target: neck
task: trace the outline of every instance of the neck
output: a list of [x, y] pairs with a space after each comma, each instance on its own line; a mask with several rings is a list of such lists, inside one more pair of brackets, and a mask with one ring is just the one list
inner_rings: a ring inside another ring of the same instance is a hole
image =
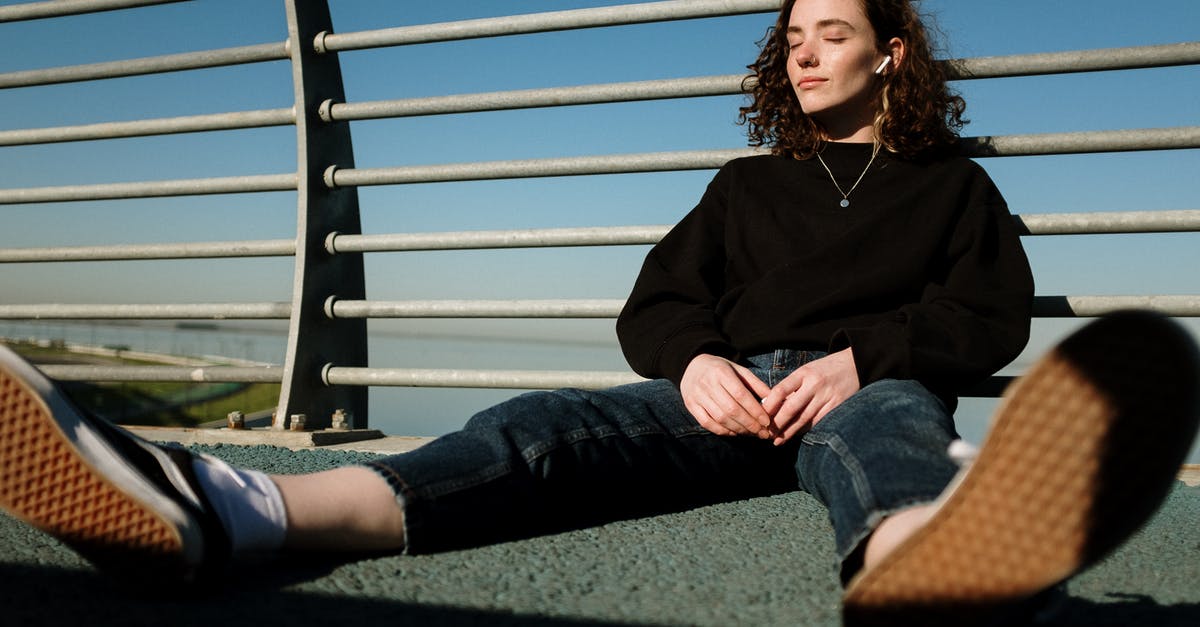
[[863, 114], [850, 117], [842, 116], [817, 120], [825, 135], [824, 139], [829, 142], [840, 143], [871, 143], [876, 141], [874, 125], [874, 111], [864, 111]]
[[874, 125], [867, 125], [842, 129], [838, 131], [832, 131], [826, 128], [825, 135], [826, 141], [836, 143], [872, 143], [876, 141]]

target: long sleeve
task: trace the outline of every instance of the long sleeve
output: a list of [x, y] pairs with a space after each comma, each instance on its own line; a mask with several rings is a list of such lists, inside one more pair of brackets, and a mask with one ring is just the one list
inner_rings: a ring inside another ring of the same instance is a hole
[[682, 220], [648, 253], [631, 293], [617, 321], [617, 335], [626, 359], [635, 372], [644, 376], [668, 378], [678, 384], [690, 359], [701, 352], [733, 357], [737, 352], [719, 327], [715, 312], [716, 304], [726, 290], [723, 274], [725, 265], [724, 223], [727, 199], [722, 188], [722, 174], [718, 173], [697, 206]]
[[[1028, 340], [1033, 288], [1032, 276], [1013, 221], [1003, 197], [981, 167], [962, 157], [916, 163], [882, 156], [857, 189], [849, 209], [839, 206], [840, 196], [821, 163], [775, 157], [754, 157], [731, 161], [714, 177], [698, 205], [648, 254], [616, 327], [629, 365], [642, 376], [668, 378], [678, 383], [690, 359], [701, 352], [732, 358], [779, 348], [830, 351], [853, 347], [861, 385], [885, 378], [916, 379], [952, 404], [957, 393], [1004, 366], [1018, 354]], [[829, 144], [822, 154], [836, 175], [852, 180], [870, 157], [870, 146]]]
[[917, 302], [901, 305], [888, 317], [872, 324], [843, 326], [831, 340], [830, 350], [853, 346], [861, 384], [885, 378], [917, 379], [942, 396], [949, 396], [993, 373], [1018, 355], [1028, 342], [1033, 292], [1032, 275], [1010, 213], [990, 182], [980, 192], [987, 197], [972, 199], [979, 204], [968, 207], [951, 233], [945, 255], [931, 270], [931, 279]]

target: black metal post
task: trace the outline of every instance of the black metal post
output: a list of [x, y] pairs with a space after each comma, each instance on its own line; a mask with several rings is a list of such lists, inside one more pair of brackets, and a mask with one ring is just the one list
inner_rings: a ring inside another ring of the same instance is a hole
[[317, 33], [333, 31], [326, 0], [285, 0], [294, 80], [298, 157], [298, 189], [297, 244], [291, 318], [280, 400], [273, 427], [283, 429], [290, 414], [307, 414], [307, 430], [330, 427], [333, 411], [340, 409], [351, 415], [348, 426], [355, 429], [367, 427], [367, 387], [325, 386], [320, 375], [325, 364], [367, 366], [366, 320], [334, 320], [325, 315], [324, 304], [328, 298], [362, 299], [366, 297], [362, 254], [328, 254], [323, 243], [330, 232], [359, 234], [361, 230], [356, 188], [331, 189], [323, 182], [323, 172], [330, 166], [354, 168], [350, 130], [348, 122], [324, 122], [319, 115], [319, 104], [329, 99], [340, 102], [345, 99], [339, 62], [336, 53], [317, 53], [313, 43]]

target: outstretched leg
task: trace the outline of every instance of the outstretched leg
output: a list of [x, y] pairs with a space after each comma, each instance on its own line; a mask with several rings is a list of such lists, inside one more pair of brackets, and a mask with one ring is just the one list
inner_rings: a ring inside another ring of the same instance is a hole
[[673, 385], [666, 381], [647, 382], [594, 393], [572, 390], [524, 395], [475, 416], [467, 427], [413, 452], [353, 467], [300, 476], [275, 476], [232, 467], [212, 457], [149, 443], [77, 408], [41, 373], [7, 349], [0, 348], [0, 507], [64, 541], [102, 569], [127, 579], [156, 581], [209, 579], [237, 554], [283, 549], [433, 551], [507, 539], [675, 507], [792, 489], [789, 453], [764, 441], [713, 436], [689, 417]]
[[1076, 332], [1039, 361], [1007, 391], [975, 462], [944, 494], [928, 522], [910, 527], [906, 538], [850, 581], [844, 598], [847, 624], [972, 624], [1005, 607], [1032, 596], [1095, 563], [1118, 546], [1154, 513], [1164, 498], [1194, 438], [1200, 418], [1200, 357], [1189, 335], [1169, 319], [1143, 312], [1126, 312], [1101, 319]]
[[277, 475], [272, 477], [279, 489], [287, 510], [287, 531], [284, 542], [285, 549], [333, 551], [384, 551], [401, 549], [404, 545], [404, 518], [393, 491], [378, 473], [361, 466], [351, 466], [305, 475]]

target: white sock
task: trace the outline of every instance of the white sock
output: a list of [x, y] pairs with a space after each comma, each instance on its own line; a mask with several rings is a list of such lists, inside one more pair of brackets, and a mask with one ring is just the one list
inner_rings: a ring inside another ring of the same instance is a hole
[[235, 468], [211, 455], [199, 454], [193, 461], [193, 468], [198, 481], [229, 536], [234, 555], [277, 551], [282, 547], [287, 526], [287, 518], [284, 503], [278, 488], [264, 472]]

